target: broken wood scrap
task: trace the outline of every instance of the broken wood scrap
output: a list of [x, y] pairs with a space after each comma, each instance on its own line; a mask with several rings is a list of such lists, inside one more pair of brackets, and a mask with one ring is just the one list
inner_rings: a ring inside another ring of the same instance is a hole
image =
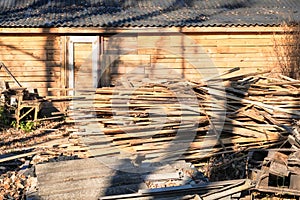
[[211, 149], [207, 150], [205, 149], [201, 149], [190, 151], [190, 154], [186, 155], [185, 155], [184, 159], [187, 160], [195, 162], [195, 163], [205, 159], [222, 155], [227, 154], [234, 154], [239, 151], [243, 151], [246, 152], [253, 149], [266, 149], [282, 144], [282, 142], [274, 141], [263, 141], [265, 142], [250, 143], [252, 142], [248, 143], [239, 145], [236, 147], [228, 147], [232, 149], [230, 149], [225, 151], [222, 151], [222, 148], [215, 147]]
[[[216, 127], [221, 130], [222, 137], [215, 143], [219, 145], [224, 142], [225, 150], [239, 148], [253, 148], [262, 145], [273, 145], [284, 141], [288, 132], [284, 127], [292, 125], [289, 116], [295, 118], [299, 117], [297, 91], [289, 91], [286, 85], [299, 89], [299, 83], [293, 80], [268, 78], [268, 71], [244, 74], [231, 76], [227, 74], [227, 78], [222, 79], [218, 77], [210, 80], [209, 84], [194, 82], [188, 82], [188, 86], [193, 89], [194, 95], [185, 92], [183, 84], [179, 80], [173, 81], [164, 80], [159, 83], [150, 83], [136, 84], [140, 87], [125, 86], [112, 88], [108, 87], [98, 88], [94, 95], [93, 104], [83, 103], [77, 113], [72, 113], [78, 123], [87, 123], [92, 121], [101, 124], [101, 131], [114, 146], [134, 151], [159, 151], [172, 143], [179, 130], [195, 132], [195, 140], [191, 143], [191, 147], [185, 155], [190, 156], [199, 149], [204, 147], [211, 148], [216, 141], [202, 144], [203, 136]], [[218, 87], [214, 81], [220, 81], [224, 83], [224, 89]], [[183, 104], [177, 99], [190, 99]], [[97, 114], [85, 117], [92, 110]], [[194, 123], [198, 123], [198, 127], [193, 127]], [[97, 146], [97, 142], [88, 144]], [[92, 100], [92, 98], [83, 101], [83, 102]], [[196, 159], [195, 153], [192, 159]], [[96, 148], [100, 150], [100, 145]]]
[[299, 80], [295, 80], [293, 81], [282, 81], [276, 82], [266, 83], [267, 86], [275, 86], [290, 85], [299, 85], [300, 83], [300, 81]]
[[[207, 90], [207, 86], [195, 83], [191, 84], [195, 93], [196, 98], [183, 104], [176, 99], [185, 97], [184, 93], [180, 88], [176, 88], [176, 82], [171, 87], [154, 84], [145, 85], [133, 92], [131, 88], [125, 87], [123, 91], [117, 88], [101, 88], [97, 89], [96, 96], [92, 104], [86, 102], [80, 105], [80, 109], [72, 115], [77, 122], [85, 139], [83, 148], [70, 145], [59, 145], [65, 150], [88, 150], [91, 156], [102, 158], [106, 156], [111, 157], [119, 157], [123, 159], [128, 159], [127, 155], [145, 154], [145, 159], [139, 164], [145, 164], [162, 160], [173, 160], [167, 155], [174, 155], [177, 159], [188, 160], [196, 163], [213, 156], [229, 155], [239, 153], [244, 154], [251, 149], [268, 148], [283, 144], [291, 133], [283, 126], [290, 127], [292, 120], [299, 117], [296, 93], [288, 92], [289, 88], [284, 85], [274, 84], [265, 84], [264, 80], [270, 83], [279, 80], [257, 77], [253, 74], [239, 79], [234, 78], [224, 80], [232, 82], [226, 90]], [[220, 198], [240, 191], [244, 185], [240, 183], [236, 185], [215, 188], [205, 195], [198, 195], [199, 197], [208, 199]], [[176, 140], [176, 136], [179, 136], [181, 130], [194, 136], [191, 140]], [[84, 128], [91, 122], [95, 125], [99, 124], [99, 134], [88, 131], [93, 129]], [[299, 88], [299, 84], [295, 82], [287, 85], [292, 87]], [[227, 102], [218, 106], [215, 99]], [[48, 151], [45, 153], [56, 155], [59, 151]], [[172, 145], [178, 147], [178, 151], [173, 153]], [[96, 115], [84, 116], [91, 113], [92, 108]], [[178, 97], [171, 92], [173, 90], [179, 93]], [[294, 142], [294, 146], [297, 147], [296, 139], [290, 138]], [[221, 114], [223, 120], [218, 120]], [[192, 95], [186, 95], [190, 99]], [[180, 145], [185, 148], [179, 149]], [[282, 99], [288, 100], [284, 103]]]
[[10, 155], [1, 155], [1, 157], [2, 157], [4, 158], [0, 158], [0, 163], [1, 163], [17, 159], [27, 157], [32, 156], [40, 152], [38, 151], [30, 151], [32, 152], [19, 153], [21, 154], [14, 155], [8, 154]]
[[[223, 137], [219, 139], [222, 140], [223, 144], [227, 146], [229, 145], [230, 146], [237, 144], [239, 145], [244, 144], [250, 143], [254, 145], [257, 144], [264, 142], [274, 142], [278, 141], [278, 138], [270, 138], [260, 139], [248, 137], [248, 138], [240, 136], [231, 137], [227, 136], [228, 137]], [[190, 145], [190, 149], [188, 150], [194, 150], [202, 148], [207, 148], [212, 147], [218, 143], [215, 138], [211, 137], [212, 138], [197, 138], [197, 140], [192, 142]]]
[[[195, 124], [203, 124], [209, 122], [204, 118], [206, 117], [199, 116], [198, 117], [194, 117], [188, 118], [184, 121], [180, 121], [180, 119], [172, 118], [171, 120], [167, 121], [164, 123], [159, 123], [159, 119], [156, 121], [152, 121], [151, 119], [150, 123], [143, 125], [138, 125], [128, 124], [128, 126], [124, 127], [115, 127], [117, 128], [111, 127], [107, 127], [103, 129], [104, 133], [109, 135], [117, 133], [130, 133], [139, 132], [156, 131], [154, 130], [160, 131], [166, 128], [174, 129], [174, 127], [179, 128], [183, 128], [189, 125], [193, 126]], [[194, 119], [194, 121], [191, 120]]]
[[264, 70], [266, 71], [256, 72], [246, 74], [231, 76], [232, 77], [220, 78], [211, 79], [208, 81], [225, 81], [229, 80], [233, 81], [238, 80], [242, 80], [243, 78], [256, 76], [258, 75], [265, 74], [271, 72], [271, 70]]
[[[250, 179], [256, 181], [255, 189], [253, 190], [263, 192], [276, 193], [280, 195], [287, 194], [298, 197], [300, 196], [299, 189], [299, 164], [293, 162], [293, 159], [289, 159], [300, 153], [295, 149], [280, 149], [271, 149], [257, 150], [253, 150], [249, 152], [248, 157], [249, 162], [252, 166], [251, 168]], [[278, 182], [281, 179], [286, 179], [286, 181]], [[272, 183], [277, 180], [277, 184]], [[297, 157], [296, 160], [300, 160]]]
[[207, 81], [212, 80], [216, 78], [219, 78], [225, 75], [235, 72], [240, 70], [240, 67], [236, 67], [228, 70], [225, 70], [225, 71], [218, 75], [213, 76], [205, 79]]
[[[156, 158], [160, 158], [161, 155], [166, 155], [169, 153], [173, 154], [174, 152], [169, 152], [168, 147], [170, 143], [174, 144], [178, 143], [172, 138], [168, 139], [166, 137], [153, 139], [149, 138], [144, 140], [144, 142], [137, 143], [133, 143], [134, 145], [131, 144], [132, 140], [124, 141], [117, 141], [112, 143], [116, 144], [115, 149], [119, 149], [121, 151], [129, 151], [133, 153], [136, 152], [143, 152], [148, 156], [146, 157], [153, 156]], [[191, 146], [187, 149], [185, 149], [181, 152], [177, 152], [175, 153], [179, 155], [184, 154], [183, 159], [198, 159], [203, 158], [203, 155], [213, 155], [216, 153], [208, 153], [213, 152], [220, 151], [224, 153], [224, 151], [221, 151], [222, 149], [214, 147], [219, 142], [214, 139], [210, 140], [206, 139], [205, 140], [197, 142], [183, 141], [178, 141], [181, 145], [185, 145], [186, 147]], [[225, 145], [229, 145], [228, 148], [232, 150], [226, 152], [235, 152], [235, 149], [244, 149], [249, 147], [254, 148], [260, 148], [262, 145], [267, 144], [278, 143], [278, 140], [276, 138], [272, 139], [270, 138], [263, 140], [258, 140], [254, 138], [246, 138], [240, 137], [232, 140], [230, 137], [222, 139], [222, 140]], [[196, 149], [208, 149], [208, 151], [200, 154], [202, 155], [194, 154], [199, 151]], [[233, 150], [232, 148], [231, 144], [235, 144]], [[105, 148], [103, 153], [107, 153]]]
[[[145, 189], [141, 189], [136, 193], [130, 194], [116, 195], [106, 196], [99, 198], [102, 200], [133, 199], [143, 199], [144, 197], [157, 199], [155, 198], [171, 198], [175, 199], [177, 197], [186, 196], [184, 195], [198, 194], [200, 195], [209, 192], [221, 190], [227, 186], [229, 187], [233, 187], [235, 185], [240, 185], [244, 183], [248, 184], [247, 180], [243, 179], [239, 179], [241, 180], [222, 181], [214, 182], [209, 182], [207, 183], [190, 185], [190, 184], [186, 185], [170, 187], [160, 188]], [[244, 190], [246, 189], [242, 188], [240, 188]]]
[[227, 197], [232, 195], [249, 189], [255, 187], [255, 186], [254, 182], [248, 179], [244, 180], [246, 181], [240, 181], [242, 182], [238, 183], [224, 187], [223, 188], [216, 191], [210, 192], [200, 196], [201, 199], [204, 200], [213, 200], [222, 198]]

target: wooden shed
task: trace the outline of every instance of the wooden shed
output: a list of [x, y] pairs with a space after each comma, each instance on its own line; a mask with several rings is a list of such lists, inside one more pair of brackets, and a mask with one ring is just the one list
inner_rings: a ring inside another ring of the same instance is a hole
[[[51, 95], [49, 88], [74, 88], [83, 83], [77, 80], [79, 72], [86, 72], [87, 76], [85, 80], [93, 87], [98, 87], [104, 85], [112, 85], [125, 74], [130, 74], [140, 79], [153, 76], [168, 77], [173, 74], [179, 77], [189, 79], [200, 79], [207, 76], [213, 76], [211, 68], [215, 66], [219, 73], [235, 67], [241, 67], [240, 72], [253, 72], [266, 69], [275, 69], [278, 65], [277, 55], [274, 51], [274, 45], [282, 45], [278, 42], [285, 32], [282, 24], [292, 20], [297, 22], [300, 18], [300, 0], [277, 1], [273, 0], [231, 0], [227, 1], [221, 0], [204, 1], [200, 0], [129, 0], [125, 1], [111, 0], [31, 0], [22, 1], [6, 0], [0, 2], [0, 61], [5, 64], [20, 83], [27, 88], [37, 88], [41, 96]], [[0, 70], [0, 80], [10, 81], [10, 78], [5, 71]], [[66, 90], [61, 90], [60, 95], [67, 95]], [[108, 60], [110, 54], [118, 56]], [[195, 65], [200, 68], [200, 72], [195, 70]]]

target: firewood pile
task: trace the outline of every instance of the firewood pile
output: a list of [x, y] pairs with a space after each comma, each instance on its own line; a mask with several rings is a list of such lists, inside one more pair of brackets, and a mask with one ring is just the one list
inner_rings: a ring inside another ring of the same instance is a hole
[[[196, 161], [215, 155], [226, 153], [232, 153], [257, 148], [267, 148], [280, 145], [292, 131], [291, 126], [300, 118], [299, 103], [300, 81], [283, 76], [275, 78], [268, 72], [246, 74], [211, 79], [206, 82], [180, 82], [180, 80], [162, 80], [156, 83], [145, 83], [131, 82], [131, 85], [99, 88], [96, 92], [93, 105], [97, 115], [97, 119], [103, 126], [103, 132], [110, 141], [119, 148], [130, 152], [145, 155], [145, 159], [154, 160], [167, 153], [170, 142], [176, 143], [176, 135], [181, 132], [195, 134], [193, 140], [189, 142], [187, 151], [178, 153], [179, 157], [183, 152], [183, 160]], [[221, 82], [225, 89], [218, 88], [217, 82]], [[83, 105], [79, 112], [88, 111]], [[219, 114], [224, 121], [217, 120]], [[186, 88], [191, 88], [192, 92], [188, 92]], [[226, 102], [222, 104], [216, 103], [217, 101]], [[180, 141], [181, 145], [186, 141]]]

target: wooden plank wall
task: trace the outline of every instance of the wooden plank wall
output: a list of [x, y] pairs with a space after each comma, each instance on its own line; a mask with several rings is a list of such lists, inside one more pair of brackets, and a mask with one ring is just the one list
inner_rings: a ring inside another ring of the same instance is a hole
[[[62, 46], [60, 36], [50, 35], [0, 35], [0, 61], [4, 63], [20, 83], [24, 87], [28, 88], [29, 90], [38, 89], [39, 94], [43, 96], [48, 95], [48, 88], [55, 87], [61, 87], [62, 56], [61, 52]], [[10, 77], [3, 68], [0, 71], [0, 81], [9, 81], [11, 87], [16, 86]]]
[[231, 68], [240, 67], [241, 69], [238, 73], [247, 73], [269, 69], [275, 69], [277, 66], [277, 59], [274, 50], [274, 40], [279, 41], [283, 35], [270, 33], [251, 33], [241, 32], [239, 33], [193, 33], [187, 34], [183, 37], [177, 34], [150, 34], [126, 35], [110, 41], [108, 36], [104, 40], [104, 49], [111, 54], [115, 53], [121, 55], [111, 66], [111, 72], [114, 82], [122, 76], [130, 74], [136, 78], [149, 77], [180, 77], [190, 79], [201, 79], [202, 77], [213, 76], [215, 71], [212, 69], [215, 65], [219, 73]]
[[[193, 79], [200, 79], [203, 77], [214, 75], [215, 71], [211, 69], [216, 66], [220, 73], [228, 68], [241, 67], [240, 73], [252, 72], [263, 69], [274, 69], [277, 65], [277, 59], [274, 50], [274, 41], [283, 36], [281, 34], [275, 35], [271, 32], [265, 32], [260, 34], [256, 32], [220, 33], [203, 32], [184, 34], [189, 39], [184, 39], [176, 34], [163, 34], [159, 33], [143, 34], [128, 34], [118, 38], [112, 42], [108, 40], [113, 36], [105, 36], [103, 42], [104, 46], [102, 51], [112, 54], [117, 54], [122, 56], [112, 62], [110, 59], [102, 59], [113, 63], [108, 68], [104, 62], [101, 63], [101, 68], [109, 69], [109, 73], [104, 73], [105, 76], [111, 75], [113, 82], [121, 76], [130, 74], [135, 78], [139, 79], [145, 77], [161, 77], [159, 78], [169, 77]], [[51, 87], [64, 87], [64, 83], [67, 84], [67, 74], [64, 70], [64, 60], [66, 53], [64, 41], [64, 36], [54, 35], [18, 35], [1, 35], [0, 40], [0, 59], [11, 71], [24, 86], [30, 88], [38, 88], [40, 95], [48, 95], [47, 89]], [[0, 70], [0, 80], [11, 80], [4, 70]]]
[[81, 87], [91, 87], [92, 85], [93, 78], [92, 77], [92, 43], [76, 43], [74, 42], [74, 68], [74, 78], [75, 86], [77, 89], [79, 84], [80, 86]]

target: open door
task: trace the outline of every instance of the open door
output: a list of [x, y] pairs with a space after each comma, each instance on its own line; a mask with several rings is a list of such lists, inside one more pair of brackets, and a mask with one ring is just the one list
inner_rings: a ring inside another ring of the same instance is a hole
[[99, 58], [99, 36], [70, 36], [68, 39], [68, 71], [69, 69], [68, 77], [69, 85], [68, 83], [69, 88], [74, 88], [74, 90], [69, 92], [69, 95], [75, 95], [75, 89], [93, 88], [97, 88], [98, 80]]

